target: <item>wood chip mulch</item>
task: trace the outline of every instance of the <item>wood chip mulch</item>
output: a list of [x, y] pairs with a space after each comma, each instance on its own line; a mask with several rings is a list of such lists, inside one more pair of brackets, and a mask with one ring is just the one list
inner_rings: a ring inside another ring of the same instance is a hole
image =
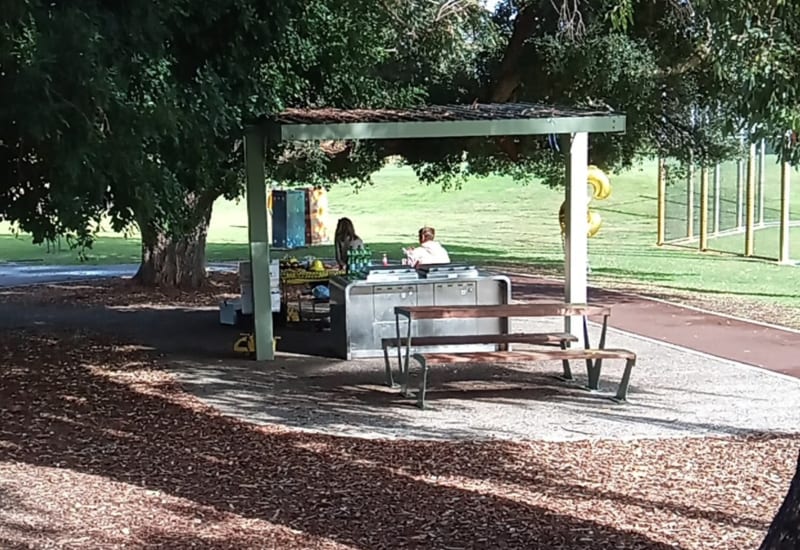
[[680, 439], [616, 442], [461, 442], [368, 440], [296, 432], [276, 426], [260, 427], [222, 416], [181, 390], [153, 355], [99, 335], [14, 331], [0, 337], [0, 548], [192, 548], [367, 549], [398, 548], [695, 549], [756, 547], [789, 487], [800, 438], [757, 436], [741, 439]]

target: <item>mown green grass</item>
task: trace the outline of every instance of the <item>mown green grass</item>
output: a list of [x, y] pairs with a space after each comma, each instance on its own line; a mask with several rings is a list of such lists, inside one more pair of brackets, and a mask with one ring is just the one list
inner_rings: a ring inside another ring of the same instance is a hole
[[[358, 190], [348, 187], [334, 188], [329, 195], [332, 224], [340, 215], [352, 218], [357, 230], [375, 252], [387, 252], [390, 257], [399, 258], [401, 247], [415, 242], [417, 229], [425, 224], [435, 226], [439, 238], [456, 260], [480, 262], [525, 264], [555, 272], [563, 270], [563, 255], [557, 214], [564, 193], [538, 184], [523, 185], [509, 178], [497, 177], [469, 181], [461, 189], [446, 191], [419, 183], [410, 168], [388, 166], [374, 177], [375, 184]], [[795, 268], [718, 253], [701, 254], [687, 247], [656, 247], [656, 164], [648, 161], [627, 172], [610, 175], [613, 191], [609, 199], [590, 204], [604, 219], [600, 233], [590, 241], [591, 277], [622, 282], [640, 283], [713, 294], [729, 294], [779, 302], [785, 305], [800, 305], [800, 300], [793, 292], [798, 272]], [[247, 258], [246, 208], [243, 202], [219, 201], [215, 206], [209, 237], [208, 256], [210, 261], [237, 260]], [[29, 239], [0, 236], [0, 259], [46, 261], [50, 263], [75, 263], [75, 254], [67, 250], [51, 253], [30, 244]], [[90, 255], [90, 263], [137, 262], [139, 253], [139, 239], [102, 234]], [[322, 256], [331, 256], [331, 247], [319, 247], [311, 253]], [[757, 242], [770, 239], [769, 230], [757, 235]], [[720, 240], [719, 247], [732, 249], [736, 246]], [[301, 255], [307, 252], [300, 250], [290, 254]]]

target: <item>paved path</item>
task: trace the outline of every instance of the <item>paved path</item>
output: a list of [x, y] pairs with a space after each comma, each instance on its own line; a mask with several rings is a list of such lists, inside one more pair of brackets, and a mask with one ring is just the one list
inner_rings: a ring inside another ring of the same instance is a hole
[[[69, 282], [97, 278], [120, 277], [132, 277], [137, 271], [139, 264], [96, 265], [47, 265], [27, 263], [0, 263], [0, 287], [26, 286], [33, 284], [47, 284]], [[215, 263], [209, 265], [209, 270], [219, 270], [228, 271], [236, 269], [237, 263]]]
[[85, 265], [60, 266], [56, 265], [47, 265], [28, 263], [5, 263], [0, 265], [0, 287], [25, 286], [33, 284], [44, 284], [83, 280], [93, 278], [116, 277], [132, 277], [136, 272], [138, 264], [103, 265], [99, 266]]
[[[591, 287], [589, 291], [589, 300], [614, 304], [610, 325], [616, 328], [660, 341], [800, 378], [800, 333], [793, 331], [732, 318], [626, 293]], [[531, 276], [516, 275], [511, 277], [514, 299], [563, 299], [563, 282]]]

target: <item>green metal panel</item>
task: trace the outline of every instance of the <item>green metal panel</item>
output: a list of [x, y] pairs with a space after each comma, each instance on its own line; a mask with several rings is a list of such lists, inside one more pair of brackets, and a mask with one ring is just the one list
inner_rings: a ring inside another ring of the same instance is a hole
[[[477, 120], [473, 121], [393, 122], [314, 124], [285, 124], [267, 123], [265, 129], [271, 133], [280, 134], [281, 140], [288, 141], [300, 140], [351, 139], [398, 139], [525, 135], [570, 134], [580, 132], [594, 133], [625, 132], [626, 115], [610, 115], [606, 116], [558, 117], [531, 119]], [[279, 133], [275, 128], [276, 124], [280, 129]]]
[[270, 360], [274, 359], [269, 267], [270, 261], [269, 239], [267, 220], [267, 201], [264, 163], [265, 159], [265, 140], [263, 132], [257, 127], [248, 127], [245, 136], [245, 156], [247, 187], [248, 229], [254, 305], [253, 311], [254, 319], [254, 334], [257, 360]]

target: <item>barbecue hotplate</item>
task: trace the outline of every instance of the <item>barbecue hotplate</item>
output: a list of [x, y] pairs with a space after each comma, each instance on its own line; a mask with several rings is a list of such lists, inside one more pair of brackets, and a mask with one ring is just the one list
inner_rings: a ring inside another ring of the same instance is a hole
[[449, 279], [472, 278], [477, 278], [479, 274], [477, 268], [471, 265], [447, 264], [431, 264], [419, 266], [417, 269], [421, 277], [428, 279]]
[[367, 268], [366, 277], [366, 281], [373, 282], [390, 282], [401, 281], [418, 280], [420, 277], [419, 273], [411, 267], [401, 266], [371, 266]]

